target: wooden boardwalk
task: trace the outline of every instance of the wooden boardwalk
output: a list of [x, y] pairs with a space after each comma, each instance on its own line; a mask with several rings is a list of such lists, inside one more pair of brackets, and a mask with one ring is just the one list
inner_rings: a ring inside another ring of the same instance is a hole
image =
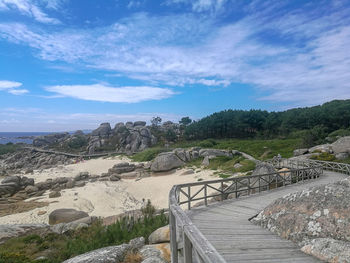
[[322, 262], [311, 256], [305, 254], [291, 241], [285, 240], [265, 229], [250, 223], [249, 219], [257, 214], [274, 200], [287, 194], [305, 189], [311, 187], [334, 182], [348, 177], [347, 175], [325, 171], [323, 175], [317, 179], [284, 187], [237, 199], [229, 200], [203, 207], [194, 208], [187, 213], [193, 223], [227, 262]]

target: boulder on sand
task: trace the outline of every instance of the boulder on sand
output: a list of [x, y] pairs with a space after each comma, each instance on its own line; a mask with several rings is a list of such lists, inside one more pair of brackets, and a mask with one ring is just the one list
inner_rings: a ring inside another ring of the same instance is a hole
[[152, 163], [151, 167], [151, 171], [156, 172], [162, 172], [169, 171], [173, 169], [178, 168], [184, 165], [185, 164], [175, 153], [171, 152], [167, 152], [165, 153], [160, 153], [155, 159]]
[[170, 232], [169, 225], [162, 227], [154, 231], [149, 237], [149, 243], [152, 244], [156, 244], [161, 243], [170, 242]]
[[80, 211], [73, 209], [57, 209], [50, 213], [49, 218], [49, 224], [52, 225], [60, 223], [68, 223], [79, 219], [84, 218], [89, 216], [86, 212]]

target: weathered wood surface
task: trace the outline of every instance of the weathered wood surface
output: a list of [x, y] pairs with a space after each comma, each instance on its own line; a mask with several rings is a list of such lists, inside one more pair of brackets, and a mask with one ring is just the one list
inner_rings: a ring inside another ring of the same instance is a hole
[[305, 189], [311, 187], [334, 182], [348, 177], [342, 174], [331, 172], [325, 172], [324, 175], [317, 179], [300, 183], [245, 197], [229, 200], [203, 207], [194, 208], [187, 213], [192, 222], [227, 262], [322, 262], [315, 258], [305, 254], [291, 241], [285, 240], [267, 230], [253, 224], [249, 222], [249, 219], [257, 214], [274, 200], [287, 194]]

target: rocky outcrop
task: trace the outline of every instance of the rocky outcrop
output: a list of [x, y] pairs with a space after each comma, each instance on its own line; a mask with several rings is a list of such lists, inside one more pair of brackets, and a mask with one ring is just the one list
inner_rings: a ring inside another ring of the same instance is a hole
[[96, 129], [91, 132], [91, 136], [97, 136], [103, 138], [107, 138], [111, 135], [111, 131], [112, 131], [111, 127], [109, 123], [104, 123], [100, 124], [99, 128]]
[[112, 246], [106, 247], [92, 251], [86, 253], [67, 260], [62, 263], [100, 263], [98, 262], [105, 263], [120, 263], [124, 261], [124, 259], [128, 252], [136, 252], [144, 246], [144, 238], [137, 238], [130, 241], [129, 244], [124, 244], [117, 246]]
[[347, 137], [341, 137], [337, 140], [331, 144], [324, 144], [315, 146], [308, 149], [298, 149], [294, 150], [294, 156], [297, 156], [306, 155], [309, 153], [315, 153], [313, 154], [319, 153], [323, 153], [334, 154], [337, 160], [342, 160], [346, 158], [350, 155], [350, 136], [345, 136]]
[[58, 165], [65, 165], [74, 163], [75, 159], [64, 155], [45, 153], [39, 152], [35, 152], [28, 149], [24, 149], [15, 153], [5, 155], [4, 158], [0, 162], [1, 168], [7, 172], [5, 173], [20, 173], [18, 172], [30, 173], [34, 171], [32, 170], [37, 170], [46, 169], [54, 167]]
[[82, 218], [89, 217], [89, 216], [86, 212], [80, 211], [73, 209], [57, 209], [50, 213], [49, 218], [49, 224], [52, 225], [58, 224], [61, 223], [68, 223]]
[[118, 181], [122, 179], [137, 179], [150, 176], [149, 172], [144, 168], [144, 164], [141, 163], [136, 165], [132, 163], [124, 162], [125, 163], [120, 163], [113, 166], [113, 167], [109, 169], [107, 173], [103, 174], [102, 175], [103, 179], [108, 178], [112, 181]]
[[115, 125], [114, 129], [111, 128], [109, 123], [103, 123], [98, 129], [93, 131], [90, 136], [87, 148], [87, 152], [90, 154], [94, 153], [102, 147], [106, 147], [114, 150], [120, 153], [125, 153], [129, 154], [141, 151], [156, 144], [157, 140], [155, 136], [151, 133], [150, 128], [146, 126], [146, 123], [142, 121], [138, 121], [133, 123], [131, 122], [123, 123], [119, 123]]
[[29, 178], [25, 177], [15, 176], [9, 176], [7, 177], [1, 181], [0, 188], [0, 198], [4, 198], [9, 197], [13, 195], [21, 190], [25, 190], [29, 193], [31, 193], [33, 189], [28, 187], [34, 185], [34, 179]]
[[161, 172], [168, 171], [182, 166], [186, 163], [178, 157], [174, 152], [165, 152], [167, 153], [162, 153], [157, 156], [152, 163], [151, 167], [151, 171], [156, 172]]
[[301, 148], [303, 149], [297, 149], [293, 151], [293, 155], [296, 156], [305, 155], [303, 154], [309, 153], [309, 149], [305, 148]]
[[170, 152], [166, 152], [158, 154], [152, 162], [151, 167], [151, 171], [156, 172], [163, 172], [178, 168], [182, 166], [186, 163], [199, 158], [203, 158], [202, 166], [207, 166], [210, 164], [210, 160], [219, 157], [227, 157], [231, 158], [236, 155], [241, 155], [245, 158], [257, 162], [252, 156], [245, 154], [235, 150], [231, 151], [218, 149], [202, 149], [199, 147], [193, 147], [189, 149], [177, 148]]
[[36, 137], [33, 141], [33, 146], [36, 147], [45, 147], [53, 144], [57, 144], [63, 141], [69, 137], [69, 134], [67, 133], [58, 133], [54, 134], [51, 134], [43, 136]]
[[350, 153], [350, 136], [348, 136], [340, 138], [332, 144], [332, 148], [334, 153], [336, 154], [341, 153]]
[[[348, 219], [350, 216], [350, 209], [349, 205], [350, 197], [350, 183], [349, 178], [335, 183], [316, 187], [299, 192], [290, 194], [278, 199], [268, 206], [251, 221], [266, 228], [284, 238], [289, 239], [299, 244], [302, 250], [329, 262], [350, 262], [350, 256], [349, 242], [350, 232], [350, 225]], [[336, 256], [336, 251], [342, 251], [341, 255], [342, 261]]]
[[47, 229], [48, 227], [47, 225], [43, 224], [7, 224], [5, 225], [0, 225], [0, 244], [1, 244], [10, 239], [16, 237], [32, 233], [34, 231], [41, 229]]

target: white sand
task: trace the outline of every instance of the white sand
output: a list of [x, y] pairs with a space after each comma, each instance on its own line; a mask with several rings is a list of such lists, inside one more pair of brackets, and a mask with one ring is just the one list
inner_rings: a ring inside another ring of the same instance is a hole
[[[61, 191], [62, 196], [57, 198], [48, 198], [49, 190], [44, 196], [33, 198], [27, 200], [34, 200], [50, 202], [48, 206], [35, 209], [27, 212], [0, 217], [0, 224], [48, 223], [48, 214], [57, 208], [72, 208], [84, 211], [93, 216], [98, 216], [105, 217], [119, 214], [127, 211], [141, 208], [144, 200], [150, 199], [153, 205], [159, 208], [167, 208], [169, 191], [173, 185], [191, 182], [196, 182], [200, 178], [204, 180], [216, 179], [212, 176], [213, 171], [205, 170], [189, 175], [180, 175], [188, 169], [181, 169], [168, 174], [144, 178], [140, 180], [123, 180], [116, 182], [100, 182], [88, 183], [83, 187], [79, 188], [67, 189]], [[91, 174], [100, 174], [106, 172], [110, 168], [117, 163], [129, 160], [125, 158], [114, 157], [114, 158], [105, 159], [101, 158], [87, 161], [82, 163], [58, 167], [40, 172], [36, 171], [33, 176], [36, 182], [43, 181], [49, 178], [62, 177], [73, 177], [83, 171], [87, 171]], [[46, 211], [44, 215], [38, 215], [38, 212]]]

